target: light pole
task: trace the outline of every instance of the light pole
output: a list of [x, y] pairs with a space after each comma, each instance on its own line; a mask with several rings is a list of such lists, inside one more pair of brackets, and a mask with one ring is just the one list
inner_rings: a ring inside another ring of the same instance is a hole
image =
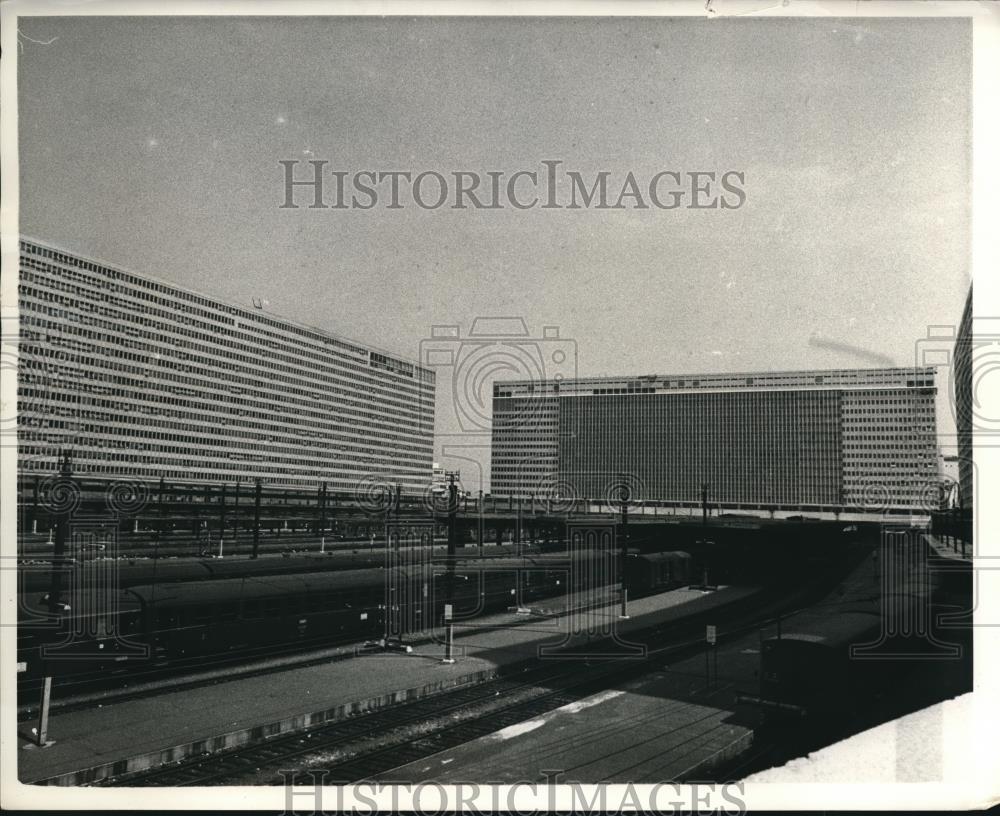
[[[63, 610], [62, 597], [62, 573], [65, 566], [65, 547], [70, 517], [73, 509], [70, 505], [67, 509], [57, 508], [55, 536], [50, 588], [48, 600], [48, 611], [54, 617], [61, 614]], [[52, 673], [43, 653], [42, 660], [46, 662], [40, 704], [36, 746], [46, 747], [54, 743], [47, 739], [52, 682]], [[64, 485], [63, 489], [72, 493], [74, 488], [70, 456], [68, 452], [63, 454], [58, 481]]]
[[224, 482], [220, 489], [220, 501], [219, 540], [219, 548], [218, 557], [222, 559], [223, 555], [224, 540], [226, 521], [226, 488]]
[[252, 559], [257, 559], [259, 548], [260, 524], [260, 516], [262, 487], [260, 478], [256, 478], [255, 487], [254, 522], [253, 539]]
[[622, 476], [620, 491], [621, 524], [619, 562], [621, 607], [619, 619], [628, 619], [627, 602], [626, 572], [628, 539], [628, 507], [631, 496], [627, 481]]

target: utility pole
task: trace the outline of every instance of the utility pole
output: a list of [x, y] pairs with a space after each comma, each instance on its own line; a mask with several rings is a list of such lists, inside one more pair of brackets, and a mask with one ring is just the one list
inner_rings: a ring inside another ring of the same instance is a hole
[[[55, 535], [48, 605], [49, 614], [55, 619], [62, 615], [63, 610], [62, 597], [62, 573], [65, 567], [66, 558], [65, 553], [69, 523], [72, 507], [57, 510]], [[44, 676], [40, 704], [36, 746], [46, 747], [54, 743], [47, 738], [52, 682], [51, 668], [45, 661]], [[69, 452], [61, 453], [61, 462], [59, 481], [62, 485], [62, 489], [75, 493]]]
[[[199, 550], [199, 555], [204, 557], [209, 554], [211, 534], [210, 530], [211, 500], [211, 485], [205, 484], [202, 502], [202, 507], [199, 511], [196, 518], [193, 522], [193, 528], [196, 538], [196, 544]], [[204, 526], [206, 539], [204, 546], [201, 541], [203, 525]]]
[[235, 490], [234, 513], [233, 523], [234, 527], [233, 544], [233, 554], [238, 553], [239, 535], [239, 508], [241, 488], [241, 484], [239, 480], [237, 480]]
[[325, 553], [325, 532], [327, 520], [326, 515], [327, 487], [325, 480], [321, 485], [319, 497], [319, 533], [321, 537], [321, 553]]
[[33, 534], [37, 533], [37, 520], [39, 497], [39, 478], [36, 474], [33, 481], [32, 496], [32, 501], [30, 515], [30, 521], [31, 531]]
[[223, 550], [226, 521], [226, 488], [224, 482], [220, 488], [220, 492], [219, 505], [220, 509], [219, 532], [219, 548], [218, 557], [223, 558]]
[[703, 526], [707, 527], [708, 521], [708, 483], [703, 483], [701, 487]]
[[155, 532], [154, 545], [153, 582], [153, 598], [155, 599], [159, 558], [159, 547], [161, 543], [164, 525], [164, 510], [163, 497], [165, 489], [165, 482], [163, 477], [161, 476], [159, 481], [157, 497], [157, 520]]
[[458, 490], [455, 479], [457, 474], [454, 470], [446, 473], [449, 480], [448, 489], [448, 527], [446, 583], [445, 587], [446, 597], [446, 604], [451, 605], [453, 600], [455, 563], [457, 543], [457, 526]]
[[161, 542], [165, 524], [164, 517], [164, 503], [165, 481], [162, 475], [159, 480], [157, 502], [158, 515], [155, 540], [156, 542], [155, 554], [158, 559], [158, 548]]
[[455, 567], [455, 553], [458, 546], [458, 487], [455, 483], [455, 478], [458, 474], [454, 471], [448, 471], [447, 475], [448, 479], [448, 580], [445, 589], [448, 595], [448, 603], [451, 603], [452, 589]]
[[957, 508], [958, 522], [957, 526], [962, 548], [962, 557], [966, 558], [966, 542], [969, 537], [966, 533], [965, 526], [964, 498], [960, 490], [958, 491], [958, 504]]
[[257, 559], [259, 548], [260, 526], [261, 494], [262, 490], [261, 479], [257, 477], [255, 487], [254, 521], [253, 538], [253, 543], [252, 558]]
[[621, 608], [619, 618], [628, 620], [627, 603], [626, 570], [628, 540], [628, 506], [630, 498], [630, 489], [626, 480], [622, 476], [621, 483], [621, 522], [619, 563]]

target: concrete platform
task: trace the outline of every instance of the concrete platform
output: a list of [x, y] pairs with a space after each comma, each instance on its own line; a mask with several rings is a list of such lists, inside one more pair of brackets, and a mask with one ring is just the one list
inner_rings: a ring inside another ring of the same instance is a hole
[[717, 764], [741, 754], [750, 746], [759, 715], [751, 719], [737, 717], [731, 709], [735, 680], [730, 662], [733, 650], [720, 646], [718, 683], [710, 686], [705, 673], [703, 655], [683, 661], [677, 665], [569, 704], [537, 718], [517, 724], [464, 745], [385, 773], [380, 779], [383, 783], [433, 781], [443, 784], [486, 779], [501, 785], [522, 781], [564, 783], [622, 783], [645, 784], [692, 779]]
[[524, 622], [524, 615], [493, 616], [480, 627], [464, 626], [455, 664], [442, 664], [443, 644], [430, 642], [416, 647], [412, 654], [379, 654], [227, 681], [201, 687], [107, 705], [102, 708], [56, 714], [50, 720], [49, 735], [55, 744], [43, 749], [25, 747], [30, 741], [30, 723], [21, 724], [18, 769], [21, 782], [66, 785], [79, 785], [208, 752], [219, 751], [347, 717], [352, 714], [426, 696], [471, 683], [482, 682], [546, 656], [565, 654], [545, 651], [565, 647], [578, 652], [615, 625], [625, 641], [629, 633], [752, 597], [757, 589], [732, 587], [709, 593], [683, 589], [630, 602], [630, 620], [618, 620], [618, 605], [610, 604], [576, 614]]

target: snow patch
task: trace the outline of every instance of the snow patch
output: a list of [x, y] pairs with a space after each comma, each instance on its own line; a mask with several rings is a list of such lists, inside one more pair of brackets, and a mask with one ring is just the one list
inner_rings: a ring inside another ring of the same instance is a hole
[[597, 705], [618, 697], [626, 693], [622, 690], [610, 690], [592, 697], [570, 703], [559, 708], [554, 713], [565, 713], [572, 714]]
[[512, 725], [502, 729], [490, 735], [491, 738], [501, 740], [507, 740], [532, 731], [544, 725], [546, 721], [545, 719], [535, 719]]

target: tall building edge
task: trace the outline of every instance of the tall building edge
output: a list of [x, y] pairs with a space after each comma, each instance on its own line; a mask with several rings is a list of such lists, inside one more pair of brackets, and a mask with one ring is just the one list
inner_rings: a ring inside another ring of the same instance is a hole
[[98, 478], [165, 479], [169, 481], [224, 482], [259, 479], [274, 485], [311, 486], [326, 482], [331, 491], [368, 490], [373, 483], [397, 484], [406, 492], [424, 491], [431, 483], [435, 394], [434, 372], [382, 350], [255, 309], [244, 308], [22, 236], [20, 243], [18, 402], [18, 468], [21, 475], [55, 473], [59, 451], [71, 451], [74, 473]]
[[959, 502], [970, 516], [974, 506], [973, 417], [972, 375], [973, 329], [973, 290], [970, 286], [956, 337], [954, 363], [953, 397], [955, 406], [959, 478]]

